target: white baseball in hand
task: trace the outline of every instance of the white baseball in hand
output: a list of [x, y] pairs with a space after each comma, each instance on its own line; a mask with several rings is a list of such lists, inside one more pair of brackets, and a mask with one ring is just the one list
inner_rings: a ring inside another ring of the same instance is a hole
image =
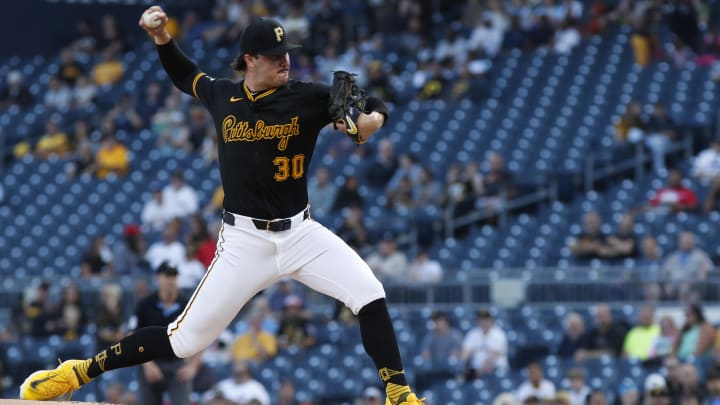
[[144, 25], [149, 28], [156, 28], [161, 25], [160, 11], [150, 11], [152, 12], [147, 12], [143, 14], [142, 19]]

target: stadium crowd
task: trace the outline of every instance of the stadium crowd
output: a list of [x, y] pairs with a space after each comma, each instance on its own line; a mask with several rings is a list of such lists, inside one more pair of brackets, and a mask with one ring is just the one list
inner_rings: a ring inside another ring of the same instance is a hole
[[[218, 0], [209, 16], [191, 10], [171, 21], [174, 36], [188, 45], [200, 40], [212, 49], [236, 49], [241, 31], [253, 17], [277, 16], [286, 28], [291, 41], [305, 45], [292, 56], [294, 78], [327, 82], [335, 69], [357, 72], [360, 84], [369, 92], [395, 104], [432, 99], [481, 101], [487, 98], [494, 62], [513, 51], [566, 53], [590, 35], [602, 35], [622, 24], [633, 28], [629, 45], [639, 67], [664, 59], [679, 67], [691, 63], [720, 65], [720, 4], [716, 1], [563, 1], [335, 1], [331, 0], [267, 1]], [[113, 15], [105, 15], [97, 28], [84, 19], [78, 20], [76, 37], [58, 52], [59, 64], [40, 91], [33, 93], [19, 69], [9, 72], [0, 91], [1, 109], [44, 106], [47, 119], [35, 128], [37, 133], [12, 145], [13, 159], [64, 160], [67, 178], [128, 176], [133, 170], [132, 134], [150, 128], [158, 152], [164, 156], [186, 153], [201, 155], [208, 166], [216, 164], [216, 135], [209, 116], [188, 97], [169, 87], [167, 81], [155, 80], [140, 91], [115, 91], [129, 75], [121, 56], [146, 39], [120, 29]], [[95, 239], [78, 261], [83, 277], [101, 282], [98, 306], [84, 304], [76, 284], [65, 285], [58, 298], [47, 281], [28, 290], [13, 314], [13, 322], [0, 330], [0, 340], [8, 345], [27, 335], [40, 340], [55, 336], [68, 343], [62, 357], [69, 358], [79, 351], [80, 336], [92, 332], [98, 344], [111, 341], [134, 329], [143, 300], [155, 294], [174, 302], [197, 284], [213, 257], [223, 194], [221, 187], [205, 202], [185, 179], [186, 171], [177, 170], [168, 183], [152, 183], [140, 217], [126, 225], [118, 243], [110, 247], [102, 236]], [[608, 305], [600, 304], [592, 311], [593, 326], [584, 327], [588, 314], [569, 313], [563, 321], [565, 330], [561, 342], [543, 352], [575, 366], [561, 371], [570, 388], [563, 389], [544, 377], [544, 357], [522, 362], [528, 381], [496, 399], [497, 404], [606, 404], [608, 395], [619, 404], [720, 403], [720, 370], [711, 365], [720, 355], [720, 335], [697, 304], [687, 305], [682, 321], [665, 315], [657, 320], [651, 306], [642, 308], [637, 320], [614, 319]], [[395, 229], [370, 229], [364, 224], [362, 186], [384, 194], [385, 208], [402, 217], [431, 205], [458, 217], [474, 211], [497, 212], [520, 191], [501, 154], [491, 151], [466, 165], [451, 164], [446, 173], [434, 173], [418, 155], [396, 153], [388, 138], [347, 153], [364, 163], [362, 174], [344, 176], [340, 185], [326, 167], [318, 166], [310, 180], [310, 202], [317, 217], [343, 216], [338, 234], [363, 255], [381, 280], [435, 283], [443, 280], [443, 263], [428, 254], [434, 235], [408, 250]], [[720, 143], [717, 139], [698, 155], [689, 173], [676, 170], [666, 157], [667, 146], [678, 136], [661, 103], [649, 109], [634, 100], [614, 124], [617, 148], [640, 145], [652, 153], [654, 169], [668, 180], [642, 207], [629, 207], [611, 234], [597, 212], [586, 213], [583, 229], [566, 244], [579, 265], [598, 258], [614, 264], [631, 257], [638, 260], [628, 277], [643, 282], [645, 300], [698, 301], [690, 283], [705, 279], [719, 259], [695, 246], [692, 232], [680, 233], [677, 252], [659, 252], [653, 236], [633, 233], [634, 216], [647, 212], [671, 216], [685, 211], [701, 215], [717, 210], [720, 185]], [[321, 344], [321, 330], [335, 322], [348, 333], [356, 333], [354, 318], [340, 307], [330, 318], [312, 313], [307, 290], [287, 282], [255, 299], [236, 325], [202, 355], [204, 360], [187, 368], [198, 402], [205, 404], [269, 404], [269, 391], [252, 376], [278, 353], [293, 352]], [[433, 324], [423, 338], [415, 384], [422, 390], [447, 380], [474, 381], [511, 367], [507, 331], [497, 325], [494, 311], [481, 310], [474, 327], [460, 331], [447, 313], [435, 312], [425, 320]], [[626, 381], [619, 387], [588, 387], [583, 364], [608, 357], [639, 360], [651, 372], [644, 380]], [[98, 395], [113, 404], [138, 403], [137, 394], [114, 382]], [[275, 404], [296, 404], [294, 381], [284, 380], [277, 390]], [[114, 280], [121, 275], [155, 276], [138, 280], [130, 298]], [[379, 389], [367, 386], [358, 402], [369, 405], [385, 401]], [[703, 201], [683, 183], [683, 176], [694, 176], [708, 191]], [[3, 388], [14, 387], [15, 382], [0, 355], [0, 375]], [[330, 155], [349, 150], [349, 142], [336, 141]], [[212, 370], [219, 364], [231, 373], [219, 380]]]

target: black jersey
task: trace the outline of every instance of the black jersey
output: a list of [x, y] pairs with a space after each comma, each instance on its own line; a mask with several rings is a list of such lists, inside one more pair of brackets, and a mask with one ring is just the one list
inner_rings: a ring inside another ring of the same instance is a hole
[[[167, 44], [157, 46], [161, 62], [175, 85], [181, 90], [193, 96], [209, 110], [214, 120], [218, 138], [218, 149], [222, 183], [225, 195], [224, 208], [234, 213], [261, 219], [287, 218], [302, 211], [308, 203], [307, 188], [307, 172], [313, 153], [319, 131], [332, 121], [328, 111], [330, 91], [329, 86], [291, 80], [282, 87], [270, 89], [253, 94], [244, 83], [226, 79], [215, 79], [200, 71], [196, 65], [184, 55], [172, 40]], [[387, 117], [387, 107], [380, 99], [368, 98], [367, 109], [381, 112]]]
[[303, 210], [308, 203], [307, 188], [307, 172], [319, 131], [331, 121], [328, 111], [329, 86], [293, 81], [289, 81], [285, 86], [259, 93], [254, 96], [243, 82], [237, 83], [227, 79], [213, 79], [199, 72], [193, 86], [193, 91], [198, 100], [208, 108], [214, 120], [218, 138], [218, 149], [222, 183], [225, 191], [224, 208], [232, 212], [252, 217], [269, 219], [289, 217]]

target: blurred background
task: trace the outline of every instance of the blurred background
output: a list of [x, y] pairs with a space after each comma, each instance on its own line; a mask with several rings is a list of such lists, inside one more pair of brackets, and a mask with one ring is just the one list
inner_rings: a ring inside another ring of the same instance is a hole
[[[160, 3], [172, 18], [169, 28], [184, 51], [210, 76], [239, 78], [229, 65], [239, 51], [239, 35], [252, 18], [266, 16], [281, 20], [290, 41], [304, 47], [291, 55], [292, 78], [329, 83], [333, 69], [356, 72], [361, 86], [390, 103], [391, 120], [369, 143], [358, 147], [340, 133], [323, 129], [308, 176], [313, 217], [336, 232], [365, 258], [385, 285], [409, 380], [433, 404], [719, 403], [720, 301], [720, 2], [716, 0], [420, 0], [179, 0]], [[142, 11], [154, 2], [136, 0], [29, 0], [7, 4], [0, 21], [0, 131], [0, 393], [12, 399], [26, 375], [63, 359], [94, 355], [96, 348], [133, 330], [143, 299], [161, 287], [190, 293], [214, 255], [223, 196], [216, 164], [216, 134], [207, 112], [190, 97], [174, 89], [160, 65], [154, 45], [136, 25]], [[376, 372], [364, 352], [355, 318], [337, 303], [294, 282], [282, 282], [255, 298], [205, 354], [194, 378], [192, 400], [195, 404], [384, 404]], [[113, 371], [79, 391], [74, 399], [137, 404], [141, 368]], [[156, 269], [164, 262], [173, 262], [179, 274], [171, 285], [160, 285]], [[246, 350], [257, 339], [263, 340], [264, 350]]]

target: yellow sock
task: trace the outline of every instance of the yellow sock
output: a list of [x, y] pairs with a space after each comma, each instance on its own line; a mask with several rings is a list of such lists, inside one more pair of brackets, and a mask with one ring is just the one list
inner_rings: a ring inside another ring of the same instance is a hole
[[88, 375], [88, 369], [93, 359], [87, 359], [80, 363], [74, 364], [73, 368], [80, 383], [82, 385], [86, 384], [92, 380]]
[[392, 383], [388, 383], [386, 387], [386, 392], [388, 397], [393, 404], [399, 402], [399, 399], [402, 394], [411, 392], [410, 387], [406, 385], [400, 385]]

